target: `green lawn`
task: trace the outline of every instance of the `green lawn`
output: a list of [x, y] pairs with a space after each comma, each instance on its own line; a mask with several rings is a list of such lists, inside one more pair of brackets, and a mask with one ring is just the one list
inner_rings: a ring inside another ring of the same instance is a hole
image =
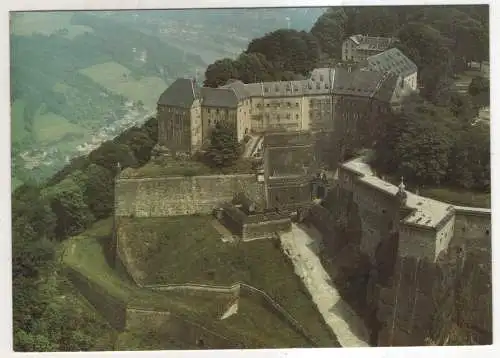
[[[245, 346], [255, 348], [271, 348], [304, 347], [310, 346], [307, 341], [278, 316], [260, 303], [247, 298], [241, 298], [239, 309], [237, 314], [225, 320], [220, 320], [220, 316], [228, 308], [230, 299], [227, 295], [210, 293], [193, 294], [169, 291], [157, 292], [137, 287], [133, 283], [110, 267], [105, 257], [104, 248], [111, 236], [112, 220], [108, 219], [96, 223], [85, 232], [64, 242], [63, 259], [64, 263], [83, 274], [87, 279], [105, 289], [107, 293], [122, 302], [126, 302], [128, 306], [151, 310], [169, 311], [205, 327], [237, 342], [242, 342]], [[194, 348], [192, 342], [183, 342], [168, 340], [168, 328], [167, 326], [146, 334], [149, 327], [130, 327], [119, 335], [117, 345], [120, 350]], [[303, 301], [304, 308], [309, 308], [309, 314], [313, 314], [310, 301]], [[323, 340], [324, 345], [335, 346], [335, 342], [330, 338]], [[320, 322], [315, 323], [321, 327]]]
[[164, 81], [158, 77], [144, 77], [138, 80], [133, 78], [130, 70], [118, 63], [114, 62], [106, 62], [108, 63], [97, 64], [79, 71], [97, 83], [115, 93], [136, 101], [141, 100], [147, 108], [153, 109], [156, 107], [156, 103], [160, 95], [167, 87]]
[[86, 32], [92, 32], [93, 29], [89, 27], [80, 25], [71, 25], [71, 19], [73, 14], [69, 12], [60, 12], [56, 13], [52, 12], [25, 12], [11, 15], [11, 34], [22, 36], [29, 36], [37, 33], [45, 35], [50, 35], [62, 30], [61, 35], [69, 38], [73, 38]]
[[212, 216], [179, 216], [167, 218], [120, 218], [119, 225], [120, 238], [119, 245], [123, 245], [132, 257], [132, 270], [144, 277], [144, 282], [149, 284], [164, 283], [198, 283], [231, 284], [242, 281], [266, 292], [296, 319], [324, 346], [335, 346], [335, 342], [299, 278], [295, 275], [293, 267], [289, 260], [282, 252], [278, 241], [260, 240], [244, 243], [232, 244], [222, 242], [217, 231], [211, 225]]

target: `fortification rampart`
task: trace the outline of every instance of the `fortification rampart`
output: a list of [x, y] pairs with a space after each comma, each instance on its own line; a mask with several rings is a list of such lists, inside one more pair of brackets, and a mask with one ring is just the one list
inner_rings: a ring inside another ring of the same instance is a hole
[[158, 331], [163, 331], [168, 332], [169, 338], [185, 342], [191, 346], [198, 346], [202, 349], [229, 349], [242, 348], [238, 342], [186, 318], [168, 312], [144, 309], [143, 308], [129, 307], [126, 312], [127, 314], [127, 328], [131, 329], [135, 328], [139, 329], [143, 329], [143, 327], [154, 328]]
[[249, 298], [255, 302], [259, 303], [264, 307], [276, 314], [293, 329], [307, 340], [312, 346], [318, 346], [318, 343], [315, 338], [308, 333], [291, 314], [287, 312], [284, 308], [271, 298], [267, 293], [252, 286], [241, 282], [239, 282], [229, 286], [219, 285], [210, 285], [190, 283], [182, 284], [154, 285], [148, 285], [143, 287], [159, 291], [202, 291], [206, 292], [231, 294], [236, 296]]
[[237, 175], [218, 175], [183, 177], [146, 178], [134, 179], [127, 179], [121, 178], [116, 181], [115, 192], [115, 216], [161, 217], [181, 215], [208, 214], [217, 206], [232, 200], [235, 194], [242, 192], [254, 201], [261, 203], [264, 197], [262, 184], [257, 182], [256, 176], [252, 174], [241, 174]]
[[490, 209], [455, 206], [455, 219], [454, 234], [450, 244], [452, 247], [457, 246], [461, 247], [462, 245], [470, 246], [491, 248], [491, 211]]

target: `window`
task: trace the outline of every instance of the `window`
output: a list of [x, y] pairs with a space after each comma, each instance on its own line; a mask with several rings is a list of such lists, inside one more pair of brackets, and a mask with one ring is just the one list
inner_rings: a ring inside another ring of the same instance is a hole
[[297, 113], [296, 115], [296, 119], [298, 120], [299, 119], [299, 115]]
[[299, 107], [299, 102], [296, 102], [296, 107]]

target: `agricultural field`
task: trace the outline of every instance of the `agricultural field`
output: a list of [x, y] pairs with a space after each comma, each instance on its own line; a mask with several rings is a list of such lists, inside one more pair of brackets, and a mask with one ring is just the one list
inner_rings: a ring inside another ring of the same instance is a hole
[[69, 12], [60, 12], [56, 13], [52, 12], [20, 12], [11, 15], [11, 33], [20, 36], [30, 36], [34, 34], [50, 35], [57, 34], [65, 37], [71, 39], [79, 35], [93, 31], [92, 27], [71, 24], [71, 21], [73, 14]]
[[82, 134], [86, 129], [74, 123], [69, 122], [66, 118], [51, 112], [43, 113], [39, 110], [34, 119], [33, 127], [36, 140], [42, 145], [48, 145], [52, 143], [60, 141], [63, 138], [68, 135], [77, 135]]
[[79, 71], [87, 76], [95, 82], [114, 93], [135, 101], [141, 101], [148, 109], [154, 109], [158, 98], [167, 86], [162, 78], [156, 77], [143, 77], [139, 79], [134, 78], [132, 72], [121, 64], [114, 62], [109, 62], [101, 64], [97, 64]]

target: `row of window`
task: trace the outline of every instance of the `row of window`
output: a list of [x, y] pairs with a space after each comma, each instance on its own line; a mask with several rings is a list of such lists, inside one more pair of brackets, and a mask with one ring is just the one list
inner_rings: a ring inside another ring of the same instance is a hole
[[[289, 112], [282, 117], [281, 116], [280, 114], [276, 114], [276, 115], [272, 117], [275, 118], [279, 121], [281, 118], [287, 119], [291, 119], [292, 117], [292, 116]], [[265, 113], [265, 118], [268, 119], [271, 117], [269, 113]], [[300, 116], [298, 115], [300, 114], [296, 114], [294, 118], [298, 120]]]

